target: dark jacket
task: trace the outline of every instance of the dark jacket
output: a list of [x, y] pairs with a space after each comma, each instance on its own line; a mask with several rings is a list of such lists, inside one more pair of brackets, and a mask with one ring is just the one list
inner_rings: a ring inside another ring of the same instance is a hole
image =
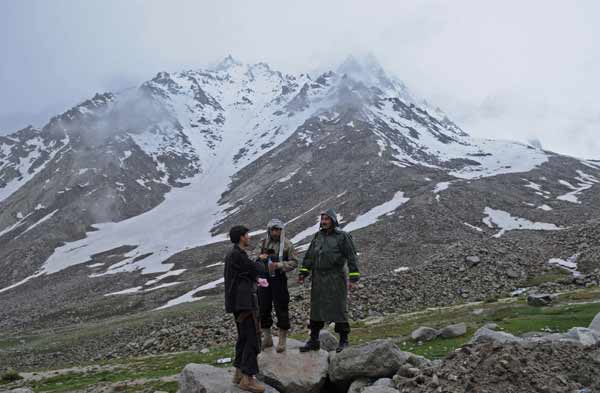
[[324, 213], [331, 217], [334, 223], [334, 229], [328, 232], [321, 230], [314, 237], [306, 253], [299, 273], [305, 276], [312, 275], [311, 292], [311, 320], [320, 321], [347, 322], [348, 318], [347, 307], [347, 280], [355, 282], [360, 278], [357, 262], [357, 255], [352, 238], [349, 234], [337, 228], [338, 224], [335, 212], [331, 209]]
[[258, 311], [257, 285], [257, 279], [263, 270], [262, 265], [254, 262], [248, 257], [247, 253], [236, 244], [232, 248], [225, 258], [224, 278], [225, 290], [225, 308], [227, 313], [235, 313], [245, 311]]

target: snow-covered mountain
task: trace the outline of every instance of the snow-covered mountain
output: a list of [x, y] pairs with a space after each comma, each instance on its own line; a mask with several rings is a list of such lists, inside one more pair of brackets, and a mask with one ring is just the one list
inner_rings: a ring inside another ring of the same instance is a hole
[[[600, 180], [600, 164], [559, 155], [516, 142], [474, 139], [452, 122], [444, 112], [413, 96], [400, 80], [389, 75], [373, 58], [349, 58], [333, 70], [315, 76], [284, 74], [265, 64], [243, 64], [230, 56], [214, 67], [175, 73], [161, 72], [135, 89], [97, 95], [54, 118], [41, 130], [28, 128], [0, 138], [0, 269], [9, 273], [0, 277], [0, 298], [49, 291], [64, 284], [69, 272], [90, 282], [100, 302], [108, 294], [135, 295], [168, 291], [158, 302], [192, 300], [192, 295], [218, 285], [218, 274], [197, 272], [191, 261], [180, 262], [187, 252], [195, 252], [199, 267], [219, 266], [218, 248], [231, 224], [244, 223], [259, 231], [273, 215], [288, 221], [288, 233], [301, 247], [315, 230], [315, 217], [325, 206], [337, 207], [346, 229], [353, 232], [369, 261], [416, 258], [454, 240], [471, 236], [501, 236], [511, 230], [562, 229], [596, 215], [600, 206], [590, 191]], [[393, 266], [367, 263], [365, 271], [379, 272]], [[417, 249], [428, 242], [435, 245], [426, 251]], [[390, 239], [390, 231], [403, 239]], [[190, 284], [200, 276], [203, 283]], [[104, 293], [95, 285], [101, 282]]]

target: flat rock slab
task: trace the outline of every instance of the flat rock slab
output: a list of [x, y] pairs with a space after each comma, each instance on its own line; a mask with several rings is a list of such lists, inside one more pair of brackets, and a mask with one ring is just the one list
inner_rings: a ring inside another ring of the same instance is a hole
[[[231, 383], [234, 373], [234, 369], [230, 368], [219, 368], [204, 364], [194, 364], [193, 363], [185, 366], [179, 377], [179, 389], [180, 393], [247, 393]], [[277, 390], [270, 386], [266, 386], [266, 393], [279, 393]]]
[[326, 382], [329, 364], [329, 353], [323, 350], [304, 353], [300, 353], [299, 348], [305, 344], [294, 339], [288, 339], [287, 344], [287, 350], [282, 353], [277, 353], [275, 349], [278, 339], [274, 337], [274, 347], [266, 349], [258, 356], [260, 375], [257, 377], [277, 389], [282, 393], [318, 393]]

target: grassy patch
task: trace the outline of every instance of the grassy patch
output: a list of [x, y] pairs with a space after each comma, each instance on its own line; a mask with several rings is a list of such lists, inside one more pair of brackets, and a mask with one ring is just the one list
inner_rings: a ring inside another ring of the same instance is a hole
[[[158, 356], [120, 359], [103, 364], [115, 366], [112, 370], [91, 371], [86, 373], [68, 373], [51, 377], [32, 383], [32, 387], [35, 391], [60, 392], [83, 389], [103, 383], [115, 383], [140, 379], [157, 379], [161, 377], [176, 375], [189, 363], [200, 363], [215, 364], [217, 359], [225, 357], [232, 357], [234, 348], [228, 347], [213, 348], [209, 353], [205, 354], [188, 352]], [[135, 391], [145, 389], [149, 385], [130, 385], [124, 384], [121, 391]], [[173, 382], [164, 382], [156, 381], [151, 384], [162, 384], [173, 387]], [[175, 391], [176, 389], [157, 389], [153, 390]]]

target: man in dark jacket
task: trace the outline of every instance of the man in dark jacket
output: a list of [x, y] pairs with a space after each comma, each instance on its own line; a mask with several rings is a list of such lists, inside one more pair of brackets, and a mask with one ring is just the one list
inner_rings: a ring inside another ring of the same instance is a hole
[[357, 256], [352, 238], [349, 234], [337, 228], [338, 222], [335, 210], [330, 209], [321, 214], [321, 225], [320, 230], [313, 239], [306, 253], [299, 271], [299, 281], [302, 285], [306, 277], [312, 274], [311, 293], [310, 339], [299, 351], [304, 352], [320, 349], [319, 333], [327, 321], [335, 322], [335, 330], [340, 336], [339, 345], [336, 351], [340, 352], [349, 345], [348, 339], [350, 328], [348, 321], [347, 302], [348, 292], [360, 278], [357, 262]]
[[260, 351], [260, 328], [257, 317], [258, 308], [257, 287], [257, 280], [260, 273], [264, 270], [261, 265], [251, 260], [244, 249], [249, 247], [250, 237], [248, 228], [241, 226], [234, 226], [229, 233], [231, 242], [235, 244], [225, 258], [224, 280], [225, 288], [225, 304], [226, 312], [234, 314], [238, 336], [235, 349], [235, 374], [233, 380], [243, 390], [258, 393], [265, 392], [265, 387], [256, 381], [255, 376], [258, 372], [257, 356]]

